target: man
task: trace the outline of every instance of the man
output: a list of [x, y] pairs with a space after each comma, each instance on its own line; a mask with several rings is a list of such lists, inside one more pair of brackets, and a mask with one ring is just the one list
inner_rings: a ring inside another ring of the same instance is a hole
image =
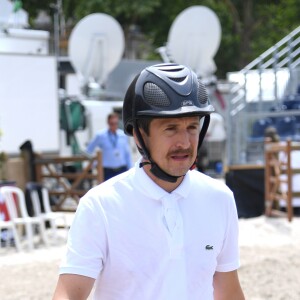
[[119, 117], [117, 113], [110, 113], [107, 118], [108, 128], [101, 131], [92, 139], [88, 145], [86, 150], [89, 154], [93, 154], [93, 153], [98, 146], [102, 151], [102, 156], [104, 176], [104, 180], [108, 180], [110, 178], [128, 170], [132, 165], [130, 149], [128, 137], [118, 128], [119, 122]]
[[132, 169], [90, 190], [80, 201], [70, 232], [66, 258], [61, 264], [60, 275], [53, 299], [86, 299], [94, 285], [94, 299], [127, 300], [212, 300], [244, 300], [236, 271], [239, 266], [238, 247], [238, 227], [236, 208], [232, 193], [224, 184], [197, 171], [192, 171], [195, 165], [197, 149], [201, 144], [209, 123], [209, 115], [214, 109], [209, 103], [205, 88], [197, 79], [196, 74], [186, 67], [175, 64], [162, 64], [149, 67], [142, 71], [131, 84], [126, 94], [123, 107], [123, 119], [125, 134], [132, 135], [143, 158]]

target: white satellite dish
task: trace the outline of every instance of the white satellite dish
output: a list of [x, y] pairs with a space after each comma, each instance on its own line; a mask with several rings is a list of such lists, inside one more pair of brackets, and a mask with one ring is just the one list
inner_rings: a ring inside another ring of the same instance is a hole
[[3, 28], [3, 29], [12, 28], [25, 28], [29, 27], [28, 20], [28, 13], [23, 9], [19, 9], [18, 11], [14, 12], [14, 5], [12, 1], [4, 0], [0, 0], [0, 29]]
[[216, 66], [213, 59], [219, 47], [221, 38], [221, 26], [217, 15], [210, 9], [204, 6], [191, 6], [180, 13], [175, 19], [171, 26], [168, 36], [168, 40], [166, 48], [167, 53], [171, 56], [171, 59], [177, 63], [181, 63], [190, 67], [201, 77], [209, 77], [215, 72]]
[[95, 13], [82, 18], [74, 28], [71, 33], [69, 41], [69, 46], [68, 50], [71, 61], [83, 85], [93, 82], [99, 83], [101, 87], [105, 82], [110, 72], [117, 66], [121, 59], [124, 51], [125, 44], [124, 33], [119, 23], [112, 17], [103, 13]]

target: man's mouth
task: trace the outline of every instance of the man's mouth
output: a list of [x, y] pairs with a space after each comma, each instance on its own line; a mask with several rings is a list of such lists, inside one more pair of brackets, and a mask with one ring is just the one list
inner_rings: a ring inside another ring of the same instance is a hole
[[185, 160], [191, 156], [192, 154], [193, 153], [189, 150], [184, 150], [186, 151], [180, 150], [175, 150], [177, 151], [172, 151], [169, 155], [172, 159], [177, 160]]
[[180, 161], [186, 160], [189, 156], [190, 155], [177, 155], [175, 156], [171, 156], [172, 159]]

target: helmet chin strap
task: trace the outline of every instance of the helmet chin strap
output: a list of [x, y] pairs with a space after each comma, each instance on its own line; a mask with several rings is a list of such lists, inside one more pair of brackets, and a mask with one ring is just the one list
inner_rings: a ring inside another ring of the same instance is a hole
[[176, 182], [178, 178], [182, 177], [185, 175], [178, 176], [174, 176], [169, 174], [164, 171], [154, 162], [149, 160], [150, 161], [145, 162], [141, 162], [139, 166], [142, 167], [145, 165], [151, 165], [151, 169], [150, 170], [153, 175], [160, 179], [169, 182], [174, 183]]
[[210, 115], [206, 115], [205, 117], [204, 115], [204, 119], [202, 127], [199, 135], [199, 139], [198, 143], [197, 152], [198, 153], [200, 148], [202, 144], [207, 131], [209, 126], [210, 120]]
[[[171, 183], [175, 183], [178, 179], [179, 178], [185, 176], [185, 174], [180, 176], [174, 176], [169, 174], [160, 168], [158, 164], [152, 160], [151, 156], [145, 144], [139, 129], [137, 125], [137, 120], [134, 120], [134, 126], [137, 137], [141, 147], [137, 146], [139, 151], [148, 161], [144, 162], [141, 162], [139, 166], [141, 168], [146, 165], [151, 165], [151, 166], [150, 170], [153, 175], [160, 179]], [[210, 116], [208, 114], [204, 119], [203, 125], [200, 132], [199, 136], [199, 140], [197, 150], [199, 150], [204, 138], [208, 128], [210, 120]], [[196, 160], [190, 168], [190, 170], [193, 170], [196, 166]]]

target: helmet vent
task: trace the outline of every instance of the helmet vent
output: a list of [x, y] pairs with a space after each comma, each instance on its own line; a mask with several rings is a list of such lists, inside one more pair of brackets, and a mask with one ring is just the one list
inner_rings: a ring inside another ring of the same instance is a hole
[[198, 86], [197, 93], [197, 97], [201, 105], [202, 104], [207, 104], [208, 102], [208, 95], [205, 87], [202, 82], [198, 80]]
[[181, 82], [185, 80], [186, 79], [186, 75], [185, 77], [181, 77], [177, 78], [173, 77], [169, 77], [170, 80], [177, 82]]
[[171, 104], [169, 99], [162, 89], [159, 88], [156, 84], [149, 82], [147, 82], [144, 86], [144, 96], [145, 100], [149, 105], [157, 107], [167, 107]]

